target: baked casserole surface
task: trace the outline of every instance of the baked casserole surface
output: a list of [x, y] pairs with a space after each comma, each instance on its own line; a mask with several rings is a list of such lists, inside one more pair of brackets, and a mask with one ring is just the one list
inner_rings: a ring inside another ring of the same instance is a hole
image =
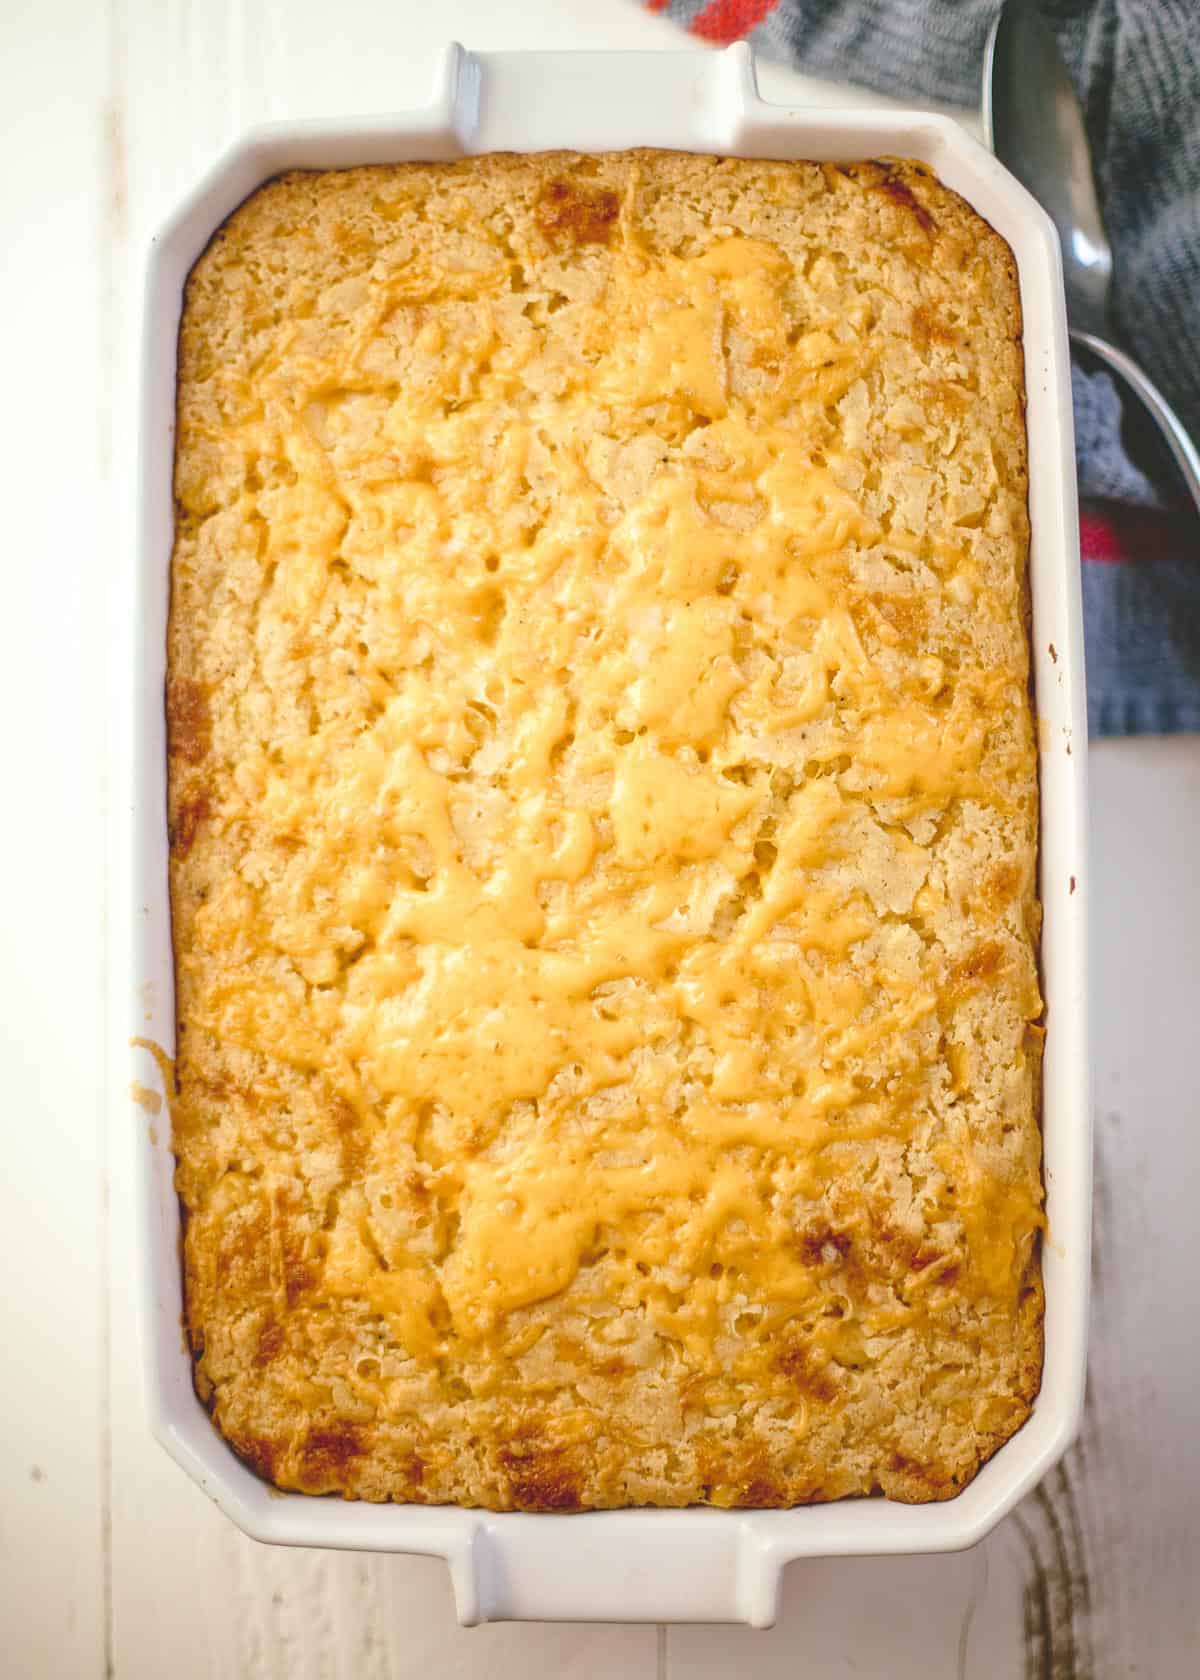
[[171, 875], [179, 1031], [173, 1128], [183, 1209], [187, 1321], [198, 1391], [233, 1449], [278, 1487], [367, 1498], [555, 1511], [637, 1504], [775, 1506], [881, 1492], [908, 1502], [950, 1497], [1028, 1416], [1041, 1370], [1037, 768], [1028, 684], [1026, 463], [1018, 292], [1007, 245], [923, 166], [891, 160], [841, 166], [638, 153], [501, 156], [281, 177], [256, 193], [222, 228], [191, 274], [181, 327], [168, 689]]

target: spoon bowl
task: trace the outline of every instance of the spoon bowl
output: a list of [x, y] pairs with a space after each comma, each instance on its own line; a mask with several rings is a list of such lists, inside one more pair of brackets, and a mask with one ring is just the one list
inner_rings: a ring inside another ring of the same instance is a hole
[[1134, 359], [1111, 342], [1110, 307], [1113, 255], [1101, 216], [1083, 114], [1053, 32], [1045, 22], [1035, 0], [1006, 0], [991, 32], [985, 54], [982, 97], [983, 129], [990, 149], [1045, 208], [1059, 233], [1070, 335], [1133, 388], [1159, 426], [1198, 512], [1200, 508], [1200, 456], [1176, 412]]

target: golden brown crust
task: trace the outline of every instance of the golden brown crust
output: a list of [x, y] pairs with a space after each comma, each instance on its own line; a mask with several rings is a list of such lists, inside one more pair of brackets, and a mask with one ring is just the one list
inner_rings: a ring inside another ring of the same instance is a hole
[[192, 272], [181, 329], [175, 544], [167, 697], [172, 902], [179, 1017], [177, 1149], [188, 1317], [198, 1390], [234, 1451], [272, 1483], [313, 1493], [551, 1511], [631, 1504], [776, 1506], [880, 1492], [912, 1502], [951, 1497], [1029, 1414], [1041, 1371], [1035, 752], [1027, 688], [1025, 450], [1018, 294], [1008, 247], [922, 165], [887, 159], [840, 166], [640, 154], [507, 156], [280, 178], [236, 211]]

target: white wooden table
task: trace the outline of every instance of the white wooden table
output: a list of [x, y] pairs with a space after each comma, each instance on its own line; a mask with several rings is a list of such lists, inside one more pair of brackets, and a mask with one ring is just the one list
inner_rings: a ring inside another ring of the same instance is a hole
[[[426, 97], [437, 45], [453, 35], [473, 46], [671, 46], [674, 29], [625, 0], [112, 0], [108, 8], [73, 0], [0, 7], [4, 332], [0, 713], [4, 771], [0, 833], [0, 1058], [6, 1151], [0, 1229], [4, 1381], [0, 1382], [0, 1674], [7, 1680], [116, 1675], [122, 1680], [389, 1680], [401, 1676], [718, 1677], [753, 1667], [762, 1675], [1087, 1680], [1133, 1675], [1172, 1680], [1200, 1672], [1200, 1452], [1197, 1448], [1200, 1101], [1196, 1043], [1200, 1030], [1200, 738], [1103, 744], [1093, 749], [1095, 1093], [1098, 1130], [1097, 1261], [1090, 1399], [1084, 1436], [1063, 1467], [976, 1552], [948, 1558], [795, 1564], [775, 1630], [517, 1626], [458, 1631], [443, 1565], [425, 1560], [270, 1551], [242, 1538], [148, 1439], [141, 1412], [130, 1298], [129, 1110], [121, 1022], [109, 1017], [105, 872], [115, 865], [106, 697], [123, 660], [132, 499], [131, 395], [139, 256], [148, 230], [231, 134], [268, 117], [404, 108]], [[846, 95], [768, 68], [767, 96], [833, 104]]]

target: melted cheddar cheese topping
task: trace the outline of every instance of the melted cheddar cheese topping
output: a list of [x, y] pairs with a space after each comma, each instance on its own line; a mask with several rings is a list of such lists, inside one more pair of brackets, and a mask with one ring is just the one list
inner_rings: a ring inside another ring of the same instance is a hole
[[[998, 308], [917, 344], [904, 244], [932, 238], [882, 178], [757, 164], [770, 214], [739, 204], [676, 228], [655, 158], [510, 167], [506, 189], [480, 195], [479, 164], [287, 178], [244, 208], [193, 277], [183, 339], [171, 683], [173, 870], [182, 1044], [175, 1130], [189, 1224], [189, 1308], [206, 1390], [279, 1481], [349, 1490], [391, 1426], [422, 1462], [357, 1492], [554, 1506], [505, 1465], [526, 1404], [558, 1469], [599, 1429], [629, 1474], [637, 1428], [593, 1388], [605, 1360], [709, 1397], [716, 1418], [767, 1395], [790, 1446], [758, 1452], [783, 1479], [780, 1500], [746, 1498], [746, 1474], [680, 1482], [687, 1496], [767, 1504], [804, 1496], [777, 1466], [853, 1391], [887, 1349], [951, 1347], [969, 1321], [1010, 1327], [1027, 1292], [1040, 1206], [1033, 1090], [1038, 995], [1032, 874], [1035, 779], [1023, 623], [1021, 446], [980, 416], [990, 376], [1002, 429], [1019, 418], [1019, 369]], [[465, 1494], [412, 1417], [426, 1403], [498, 1408], [498, 1469]], [[878, 245], [863, 273], [836, 247], [796, 244], [804, 205], [853, 216]], [[283, 1409], [284, 1423], [248, 1431], [235, 1390], [247, 1368]], [[355, 1441], [331, 1469], [283, 1400]], [[964, 237], [950, 248], [965, 278], [1003, 290]], [[894, 1460], [918, 1463], [882, 1402], [874, 1423]], [[785, 1350], [809, 1382], [789, 1409], [776, 1405]], [[620, 1503], [631, 1494], [619, 1468], [575, 1502]]]

